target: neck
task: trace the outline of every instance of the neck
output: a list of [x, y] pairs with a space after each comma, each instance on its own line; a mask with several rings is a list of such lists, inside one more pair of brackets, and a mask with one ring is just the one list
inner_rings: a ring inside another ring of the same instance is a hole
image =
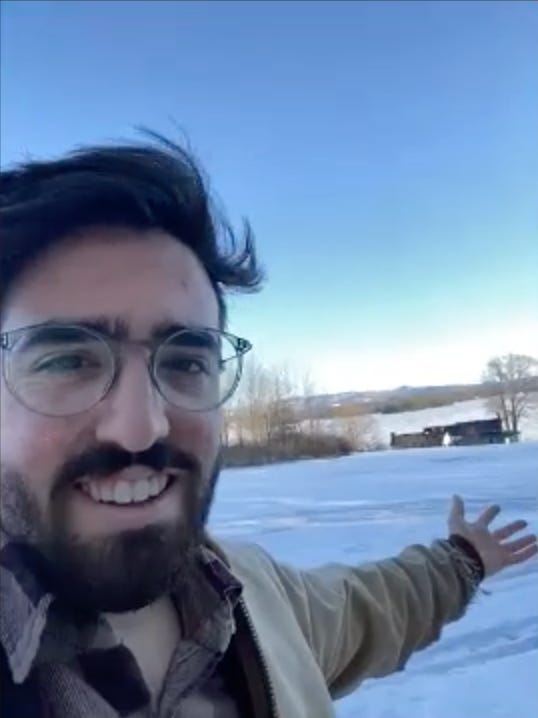
[[152, 604], [137, 611], [120, 614], [106, 614], [106, 618], [110, 624], [118, 639], [122, 643], [131, 651], [136, 660], [152, 696], [152, 701], [156, 702], [161, 691], [170, 662], [181, 637], [180, 622], [178, 613], [170, 597], [163, 597]]

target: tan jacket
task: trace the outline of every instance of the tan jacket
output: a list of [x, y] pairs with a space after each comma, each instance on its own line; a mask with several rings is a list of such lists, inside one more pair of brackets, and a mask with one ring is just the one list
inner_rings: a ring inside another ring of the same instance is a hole
[[395, 558], [354, 567], [333, 564], [312, 570], [301, 571], [278, 563], [257, 545], [220, 543], [220, 552], [245, 587], [237, 618], [237, 647], [246, 677], [247, 687], [256, 707], [255, 718], [334, 718], [333, 700], [357, 688], [366, 678], [383, 676], [403, 668], [411, 654], [439, 638], [443, 625], [462, 616], [473, 592], [462, 555], [444, 541], [435, 541], [430, 548], [416, 545], [408, 548]]

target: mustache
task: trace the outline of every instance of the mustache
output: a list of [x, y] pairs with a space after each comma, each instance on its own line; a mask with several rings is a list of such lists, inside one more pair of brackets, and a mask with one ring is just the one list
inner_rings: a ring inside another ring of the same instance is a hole
[[59, 488], [70, 486], [87, 475], [103, 478], [134, 465], [141, 465], [159, 473], [169, 470], [178, 469], [193, 472], [199, 471], [199, 463], [192, 455], [159, 442], [143, 452], [134, 453], [126, 451], [115, 445], [104, 445], [89, 450], [67, 461], [58, 473], [55, 485]]

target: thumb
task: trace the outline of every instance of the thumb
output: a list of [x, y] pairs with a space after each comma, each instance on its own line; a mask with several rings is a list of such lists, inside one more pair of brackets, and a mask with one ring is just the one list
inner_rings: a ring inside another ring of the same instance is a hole
[[449, 517], [449, 526], [457, 525], [464, 521], [464, 503], [462, 499], [459, 495], [454, 495], [452, 498], [452, 502]]

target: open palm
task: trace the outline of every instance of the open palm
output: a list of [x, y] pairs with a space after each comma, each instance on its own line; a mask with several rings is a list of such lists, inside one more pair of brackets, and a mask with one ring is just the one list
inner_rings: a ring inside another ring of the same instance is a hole
[[536, 534], [527, 534], [513, 540], [507, 540], [527, 527], [527, 522], [523, 520], [517, 520], [494, 530], [490, 530], [490, 525], [501, 511], [500, 506], [492, 505], [485, 509], [474, 522], [466, 521], [464, 503], [461, 497], [456, 495], [453, 500], [448, 521], [449, 530], [451, 534], [457, 534], [468, 540], [481, 556], [484, 566], [486, 577], [493, 575], [506, 567], [522, 563], [538, 553], [537, 538]]

